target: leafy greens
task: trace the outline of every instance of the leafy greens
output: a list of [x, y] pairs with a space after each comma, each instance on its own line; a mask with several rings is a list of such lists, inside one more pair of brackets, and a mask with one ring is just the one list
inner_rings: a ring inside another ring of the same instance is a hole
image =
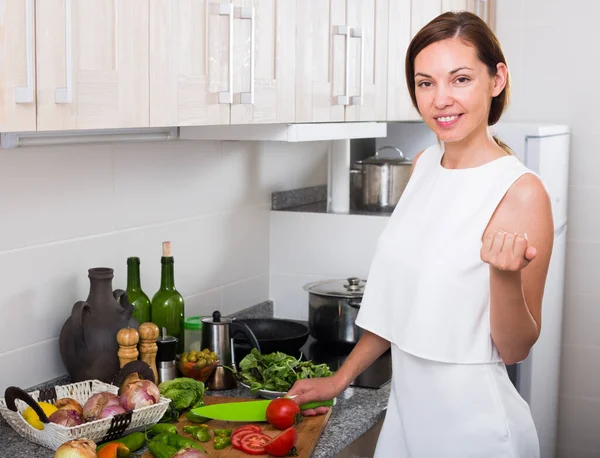
[[249, 386], [252, 392], [256, 392], [260, 390], [266, 390], [283, 392], [287, 392], [297, 380], [306, 378], [327, 377], [332, 375], [333, 373], [326, 364], [321, 364], [317, 365], [310, 361], [302, 361], [286, 354], [281, 352], [276, 352], [263, 355], [257, 349], [253, 348], [249, 354], [241, 360], [239, 364], [240, 370], [238, 373], [239, 377]]

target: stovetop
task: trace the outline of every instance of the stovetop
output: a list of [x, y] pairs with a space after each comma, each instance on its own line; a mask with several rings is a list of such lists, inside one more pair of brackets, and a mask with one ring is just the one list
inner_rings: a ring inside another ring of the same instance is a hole
[[[333, 344], [319, 341], [310, 336], [301, 350], [303, 360], [311, 360], [316, 364], [326, 363], [332, 371], [337, 371], [341, 366], [354, 347], [354, 344]], [[378, 389], [390, 382], [392, 373], [391, 352], [388, 350], [376, 360], [376, 361], [354, 380], [351, 382], [350, 386], [356, 387]]]

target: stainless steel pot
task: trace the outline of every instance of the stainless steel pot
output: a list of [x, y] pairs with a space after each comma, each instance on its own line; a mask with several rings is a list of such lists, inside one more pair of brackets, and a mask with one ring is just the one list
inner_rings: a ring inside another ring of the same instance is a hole
[[305, 290], [309, 292], [309, 327], [311, 336], [320, 341], [335, 343], [357, 343], [363, 332], [355, 323], [360, 306], [366, 281], [356, 277], [351, 277], [345, 280], [329, 280], [310, 283], [304, 286]]
[[[390, 146], [385, 146], [378, 149], [374, 156], [354, 163], [354, 168], [350, 170], [351, 198], [358, 209], [375, 211], [390, 211], [395, 208], [409, 180], [412, 162], [410, 159], [405, 158], [400, 149]], [[379, 153], [387, 149], [392, 149], [398, 153], [398, 157], [390, 158], [381, 157]]]

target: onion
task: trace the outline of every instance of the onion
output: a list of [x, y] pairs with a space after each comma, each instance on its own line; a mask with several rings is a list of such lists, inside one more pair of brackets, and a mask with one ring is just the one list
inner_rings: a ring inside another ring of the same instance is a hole
[[97, 458], [96, 449], [96, 444], [91, 440], [84, 438], [73, 440], [64, 443], [55, 452], [54, 458]]
[[172, 458], [208, 458], [208, 455], [204, 453], [200, 450], [195, 448], [185, 447], [177, 452]]
[[121, 406], [119, 397], [113, 393], [107, 392], [103, 392], [92, 395], [86, 402], [83, 407], [83, 417], [85, 421], [92, 421], [106, 418], [126, 412]]
[[79, 413], [75, 410], [69, 410], [61, 409], [53, 413], [48, 419], [53, 423], [69, 427], [77, 426], [83, 424], [83, 419]]
[[160, 399], [160, 393], [158, 388], [155, 384], [148, 380], [135, 380], [124, 387], [120, 398], [121, 406], [127, 410], [132, 410], [156, 404]]
[[80, 403], [75, 400], [71, 398], [62, 398], [58, 400], [53, 404], [60, 410], [71, 410], [78, 411], [79, 415], [83, 415], [83, 409]]

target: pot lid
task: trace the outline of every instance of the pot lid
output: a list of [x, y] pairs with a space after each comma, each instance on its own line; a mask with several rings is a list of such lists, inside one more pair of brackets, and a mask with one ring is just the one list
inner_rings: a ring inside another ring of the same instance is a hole
[[328, 296], [339, 297], [354, 298], [363, 296], [364, 289], [366, 285], [366, 280], [363, 280], [357, 277], [350, 277], [344, 280], [328, 280], [310, 283], [304, 286], [304, 289], [310, 293]]
[[[412, 165], [412, 160], [405, 157], [400, 149], [395, 147], [389, 146], [385, 146], [380, 148], [376, 151], [375, 155], [364, 160], [359, 162], [362, 164], [385, 165], [385, 164], [404, 165]], [[379, 152], [389, 149], [396, 151], [398, 157], [384, 157], [380, 156]]]

